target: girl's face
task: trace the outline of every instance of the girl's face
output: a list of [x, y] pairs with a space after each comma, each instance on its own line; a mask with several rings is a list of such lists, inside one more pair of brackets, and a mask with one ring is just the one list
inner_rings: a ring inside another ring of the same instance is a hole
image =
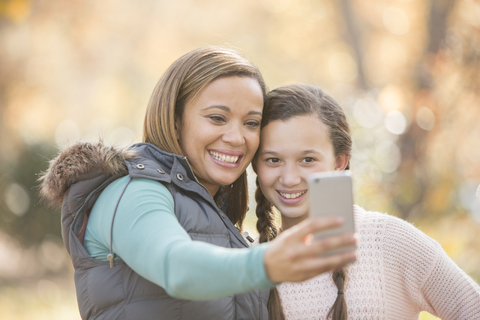
[[309, 208], [308, 199], [308, 189], [307, 178], [311, 173], [338, 170], [343, 170], [348, 162], [348, 155], [344, 154], [335, 157], [328, 126], [323, 123], [316, 115], [305, 115], [291, 118], [286, 121], [277, 120], [271, 122], [262, 129], [260, 145], [255, 163], [255, 169], [258, 176], [260, 188], [267, 199], [281, 212], [283, 230], [299, 222], [307, 217]]
[[214, 80], [204, 88], [194, 100], [186, 104], [182, 119], [176, 123], [176, 134], [181, 148], [188, 160], [200, 183], [206, 187], [210, 194], [214, 196], [220, 186], [232, 184], [244, 172], [254, 156], [259, 144], [260, 128], [264, 101], [262, 91], [258, 81], [252, 78], [232, 76]]

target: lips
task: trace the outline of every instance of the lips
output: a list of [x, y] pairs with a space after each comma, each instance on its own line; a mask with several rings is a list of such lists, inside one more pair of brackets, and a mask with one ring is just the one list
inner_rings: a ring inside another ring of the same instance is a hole
[[216, 158], [216, 160], [228, 163], [237, 163], [239, 156], [232, 156], [216, 152], [212, 151], [210, 151], [210, 155], [212, 155], [215, 160]]
[[300, 192], [294, 193], [286, 193], [279, 191], [277, 192], [281, 193], [279, 194], [285, 198], [289, 199], [293, 199], [297, 198], [301, 196], [307, 192], [307, 190], [305, 190]]
[[208, 150], [209, 153], [212, 160], [217, 164], [223, 167], [230, 168], [236, 168], [239, 166], [244, 155], [243, 152], [239, 151], [225, 150], [220, 150], [217, 149], [213, 150]]
[[279, 191], [281, 190], [276, 190], [278, 194], [281, 201], [287, 204], [295, 204], [299, 202], [303, 199], [305, 194], [307, 193], [308, 189], [303, 189], [305, 190], [297, 190], [289, 191], [285, 190]]

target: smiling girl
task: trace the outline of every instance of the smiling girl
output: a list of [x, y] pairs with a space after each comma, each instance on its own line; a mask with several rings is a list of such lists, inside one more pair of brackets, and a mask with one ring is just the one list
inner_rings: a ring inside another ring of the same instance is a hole
[[[446, 254], [438, 243], [407, 222], [386, 214], [366, 211], [360, 207], [354, 206], [355, 227], [359, 236], [357, 261], [350, 265], [300, 283], [283, 283], [277, 287], [279, 296], [275, 291], [271, 294], [269, 304], [271, 319], [355, 319], [417, 319], [420, 312], [424, 310], [445, 319], [476, 319], [480, 313], [480, 287], [460, 269]], [[293, 85], [276, 89], [269, 93], [269, 99], [262, 120], [261, 142], [253, 164], [258, 177], [256, 194], [259, 238], [260, 242], [270, 241], [277, 232], [274, 222], [273, 206], [280, 211], [282, 220], [280, 235], [306, 220], [309, 214], [307, 177], [314, 172], [340, 171], [348, 168], [352, 143], [347, 119], [341, 107], [329, 96], [318, 88], [305, 85]]]

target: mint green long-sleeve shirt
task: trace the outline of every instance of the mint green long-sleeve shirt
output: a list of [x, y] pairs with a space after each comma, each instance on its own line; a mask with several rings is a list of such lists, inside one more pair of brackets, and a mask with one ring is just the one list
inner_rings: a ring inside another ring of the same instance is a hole
[[[256, 289], [271, 289], [274, 285], [267, 277], [263, 261], [264, 252], [267, 245], [263, 244], [253, 248], [237, 249], [225, 248], [199, 241], [193, 241], [175, 217], [173, 199], [166, 187], [159, 183], [148, 179], [133, 179], [125, 190], [118, 207], [113, 226], [113, 251], [117, 256], [116, 260], [122, 260], [141, 276], [165, 289], [169, 295], [176, 298], [194, 300], [212, 300]], [[115, 180], [101, 193], [90, 214], [85, 235], [84, 246], [89, 254], [96, 259], [106, 261], [110, 245], [110, 229], [114, 210], [121, 193], [129, 179], [128, 176]]]

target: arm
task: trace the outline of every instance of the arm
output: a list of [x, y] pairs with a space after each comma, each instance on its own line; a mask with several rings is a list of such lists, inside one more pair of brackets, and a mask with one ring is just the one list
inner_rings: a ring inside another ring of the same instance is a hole
[[[113, 234], [113, 244], [114, 252], [141, 276], [162, 287], [173, 297], [194, 300], [212, 300], [256, 289], [272, 288], [275, 283], [286, 281], [303, 281], [322, 273], [342, 266], [355, 260], [355, 253], [350, 251], [326, 257], [321, 256], [322, 253], [341, 247], [355, 245], [353, 235], [342, 235], [320, 240], [306, 241], [313, 233], [340, 226], [342, 222], [335, 218], [324, 218], [308, 219], [284, 232], [269, 244], [262, 244], [252, 249], [228, 249], [197, 241], [193, 241], [179, 223], [174, 213], [174, 205], [171, 195], [163, 185], [153, 181], [141, 179], [136, 179], [131, 182], [121, 200], [115, 219]], [[129, 177], [127, 177], [116, 180], [104, 190], [92, 209], [85, 236], [85, 246], [92, 257], [105, 261], [110, 243], [110, 227], [115, 204]]]
[[[270, 288], [274, 285], [267, 278], [262, 257], [267, 246], [263, 245], [252, 249], [228, 249], [202, 242], [192, 240], [179, 223], [174, 213], [174, 204], [170, 192], [160, 183], [142, 179], [133, 179], [127, 189], [120, 202], [114, 222], [113, 245], [114, 252], [138, 274], [165, 289], [169, 295], [177, 298], [195, 300], [204, 300], [217, 299], [238, 293], [263, 288]], [[116, 202], [128, 179], [123, 178], [117, 180], [105, 189], [93, 208], [87, 228], [85, 243], [86, 248], [93, 257], [104, 261], [109, 249], [111, 220]]]
[[477, 318], [480, 314], [480, 286], [473, 280], [451, 260], [441, 247], [437, 242], [437, 255], [436, 260], [422, 288], [422, 291], [426, 300], [433, 310], [436, 315], [443, 319], [472, 319]]
[[408, 305], [418, 312], [427, 311], [444, 319], [473, 319], [480, 314], [480, 287], [452, 261], [437, 242], [409, 223], [403, 220], [389, 216], [385, 232], [386, 239], [384, 249], [387, 295], [392, 305]]

